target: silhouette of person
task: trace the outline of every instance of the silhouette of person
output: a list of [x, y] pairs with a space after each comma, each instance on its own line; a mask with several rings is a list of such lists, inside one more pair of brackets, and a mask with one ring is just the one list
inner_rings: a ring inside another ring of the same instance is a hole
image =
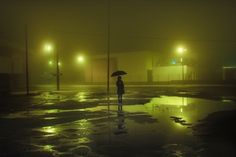
[[118, 75], [116, 83], [117, 88], [118, 102], [118, 110], [121, 111], [122, 109], [122, 97], [125, 92], [124, 89], [124, 84], [120, 75], [119, 77]]

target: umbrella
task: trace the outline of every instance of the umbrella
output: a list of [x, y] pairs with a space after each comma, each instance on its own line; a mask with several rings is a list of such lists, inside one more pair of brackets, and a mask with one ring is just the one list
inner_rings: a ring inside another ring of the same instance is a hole
[[111, 74], [111, 77], [120, 76], [120, 75], [124, 75], [128, 74], [124, 71], [119, 70], [114, 72]]

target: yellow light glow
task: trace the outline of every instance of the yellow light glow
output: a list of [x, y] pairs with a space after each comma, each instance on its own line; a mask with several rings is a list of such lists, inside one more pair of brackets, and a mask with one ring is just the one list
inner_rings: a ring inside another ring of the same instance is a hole
[[174, 126], [176, 126], [176, 128], [181, 129], [183, 129], [187, 127], [179, 123], [173, 123]]
[[52, 152], [53, 150], [53, 146], [51, 145], [44, 145], [43, 148], [45, 151]]
[[75, 96], [77, 97], [79, 102], [83, 102], [86, 101], [86, 93], [84, 92], [80, 92]]
[[53, 50], [53, 46], [50, 44], [48, 43], [44, 45], [44, 51], [48, 53], [51, 53]]
[[61, 66], [62, 65], [61, 62], [58, 62], [58, 66]]
[[53, 61], [50, 60], [48, 63], [50, 66], [53, 65]]
[[157, 104], [161, 104], [163, 106], [187, 106], [188, 104], [188, 98], [186, 97], [172, 97], [162, 96], [160, 100], [160, 98], [153, 98], [150, 103]]
[[182, 54], [187, 51], [187, 49], [183, 47], [178, 47], [177, 50], [178, 53], [181, 54]]
[[78, 143], [81, 144], [83, 144], [91, 142], [92, 141], [88, 138], [86, 137], [83, 137], [79, 138], [79, 139]]
[[76, 122], [76, 123], [79, 129], [79, 134], [82, 138], [83, 135], [84, 137], [92, 133], [90, 132], [92, 131], [91, 128], [91, 123], [86, 119], [82, 119]]
[[46, 126], [48, 127], [43, 127], [42, 130], [43, 132], [53, 134], [53, 133], [57, 133], [57, 129], [55, 127], [51, 126]]
[[77, 57], [77, 62], [80, 63], [84, 62], [84, 57], [80, 55], [80, 56]]

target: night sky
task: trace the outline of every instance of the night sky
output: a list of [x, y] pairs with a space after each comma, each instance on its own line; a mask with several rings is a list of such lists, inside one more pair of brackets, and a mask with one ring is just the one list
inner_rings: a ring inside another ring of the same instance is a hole
[[[167, 56], [174, 51], [177, 45], [181, 44], [188, 48], [188, 53], [197, 55], [199, 60], [210, 60], [214, 62], [226, 65], [233, 65], [236, 54], [236, 3], [232, 0], [111, 0], [111, 13], [110, 17], [111, 39], [111, 53], [149, 51], [157, 52]], [[24, 41], [24, 28], [26, 23], [28, 26], [30, 48], [34, 50], [38, 50], [45, 40], [49, 40], [55, 42], [58, 48], [68, 53], [72, 53], [76, 51], [84, 51], [90, 53], [102, 53], [106, 52], [107, 44], [107, 12], [108, 0], [1, 0], [0, 5], [0, 34], [1, 48], [4, 45], [20, 47]]]

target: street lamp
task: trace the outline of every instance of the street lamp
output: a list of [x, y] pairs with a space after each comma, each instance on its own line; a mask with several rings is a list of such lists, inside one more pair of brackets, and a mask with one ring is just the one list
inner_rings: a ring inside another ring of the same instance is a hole
[[49, 54], [52, 53], [53, 49], [53, 47], [50, 43], [46, 43], [44, 46], [44, 51]]
[[51, 60], [47, 63], [51, 66], [53, 65], [53, 61]]
[[177, 50], [177, 52], [180, 56], [180, 60], [182, 68], [182, 81], [184, 81], [184, 70], [183, 57], [184, 53], [188, 50], [186, 48], [182, 47], [178, 47]]
[[183, 54], [186, 50], [187, 49], [183, 47], [179, 47], [178, 46], [177, 51], [179, 54]]
[[[56, 79], [57, 89], [59, 92], [60, 88], [60, 69], [59, 67], [61, 63], [59, 61], [59, 56], [58, 52], [55, 53], [56, 67]], [[44, 50], [46, 53], [51, 54], [53, 52], [54, 48], [52, 44], [48, 43], [47, 42], [44, 46]], [[49, 65], [51, 65], [54, 63], [51, 61], [49, 61]]]
[[85, 67], [85, 63], [87, 62], [87, 58], [84, 58], [86, 57], [82, 54], [78, 54], [75, 58], [75, 61], [78, 66], [79, 70], [78, 68], [79, 72], [78, 70], [78, 77], [79, 81], [84, 81], [86, 75], [85, 72], [86, 69], [84, 69]]
[[77, 57], [77, 63], [83, 63], [84, 61], [84, 56], [80, 55], [78, 56]]

